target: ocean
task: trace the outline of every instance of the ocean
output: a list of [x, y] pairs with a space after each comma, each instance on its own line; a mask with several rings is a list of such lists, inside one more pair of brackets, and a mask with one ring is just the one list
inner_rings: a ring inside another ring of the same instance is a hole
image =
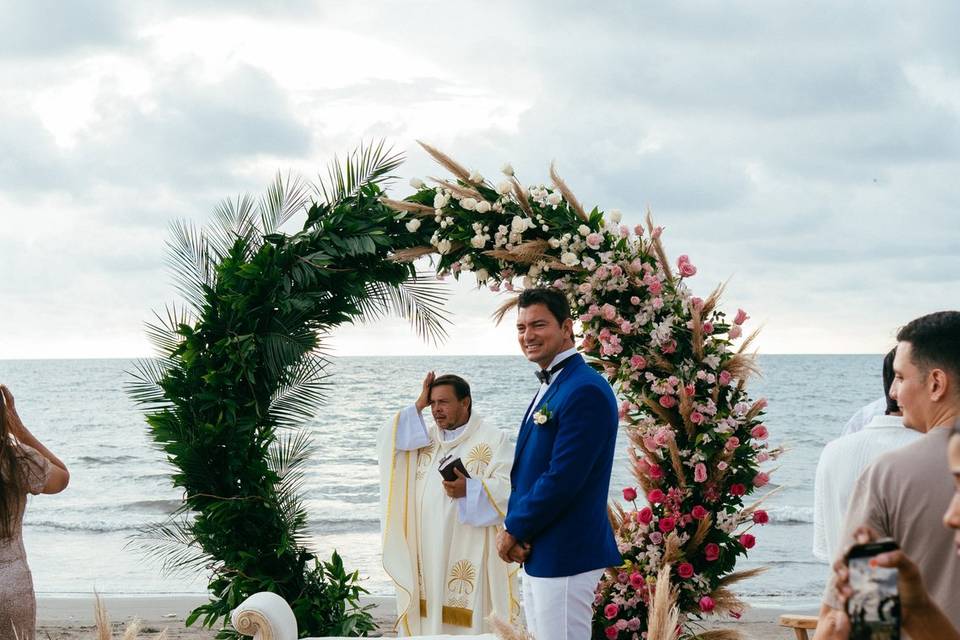
[[[179, 504], [179, 494], [170, 486], [168, 465], [149, 439], [142, 414], [123, 390], [133, 363], [125, 360], [45, 360], [41, 361], [0, 361], [0, 380], [13, 390], [23, 422], [71, 468], [71, 484], [63, 494], [31, 498], [25, 519], [24, 538], [37, 592], [42, 595], [141, 594], [204, 593], [205, 575], [161, 575], [158, 564], [127, 544], [140, 526], [162, 519]], [[520, 417], [537, 388], [532, 366], [519, 356], [341, 357], [333, 362], [329, 400], [309, 426], [318, 451], [306, 474], [305, 490], [314, 550], [323, 558], [337, 548], [350, 569], [359, 569], [366, 588], [376, 595], [393, 593], [381, 566], [378, 514], [378, 481], [375, 439], [377, 428], [417, 396], [426, 370], [461, 374], [472, 383], [475, 409], [500, 427], [515, 435]], [[775, 465], [771, 488], [781, 488], [767, 503], [772, 522], [755, 530], [758, 544], [738, 567], [770, 566], [767, 572], [739, 585], [739, 592], [756, 605], [811, 606], [818, 601], [828, 569], [811, 555], [814, 470], [823, 444], [836, 437], [847, 420], [859, 407], [881, 396], [881, 355], [761, 355], [762, 376], [750, 381], [751, 396], [769, 399], [767, 421], [772, 443], [786, 445], [787, 451]], [[632, 485], [623, 439], [618, 445], [610, 496], [617, 500], [623, 487]]]

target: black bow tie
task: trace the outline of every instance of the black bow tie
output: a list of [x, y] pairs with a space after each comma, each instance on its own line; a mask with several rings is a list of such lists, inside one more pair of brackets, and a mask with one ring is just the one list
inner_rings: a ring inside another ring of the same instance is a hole
[[548, 370], [543, 369], [535, 371], [535, 374], [538, 380], [543, 384], [549, 385], [552, 377], [565, 367], [564, 366], [570, 362], [578, 354], [575, 354], [568, 357], [555, 365]]

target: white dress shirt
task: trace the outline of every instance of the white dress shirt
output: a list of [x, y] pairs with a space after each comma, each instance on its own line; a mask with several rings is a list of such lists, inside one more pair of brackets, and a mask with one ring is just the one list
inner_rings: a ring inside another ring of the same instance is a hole
[[901, 447], [918, 439], [922, 434], [903, 425], [902, 418], [898, 416], [879, 415], [874, 417], [861, 431], [840, 437], [828, 443], [822, 451], [816, 471], [814, 503], [814, 527], [813, 556], [830, 563], [844, 550], [839, 548], [845, 516], [851, 492], [859, 476], [872, 461], [884, 452]]
[[886, 398], [882, 397], [860, 408], [848, 421], [843, 428], [840, 435], [843, 436], [861, 431], [875, 416], [884, 416], [887, 408]]
[[[481, 481], [474, 478], [466, 478], [467, 495], [457, 499], [458, 507], [458, 519], [461, 524], [479, 527], [491, 526], [502, 521], [502, 517], [490, 501]], [[401, 411], [396, 434], [396, 450], [408, 451], [417, 450], [430, 444], [431, 440], [425, 422], [414, 404]], [[466, 423], [454, 429], [437, 429], [444, 441], [454, 440], [468, 427]]]
[[[533, 402], [524, 417], [524, 423], [529, 418], [530, 412], [536, 410], [537, 405], [555, 379], [556, 375], [551, 375], [550, 384], [545, 383], [541, 383]], [[556, 355], [546, 369], [548, 371], [555, 365], [578, 352], [575, 346]]]

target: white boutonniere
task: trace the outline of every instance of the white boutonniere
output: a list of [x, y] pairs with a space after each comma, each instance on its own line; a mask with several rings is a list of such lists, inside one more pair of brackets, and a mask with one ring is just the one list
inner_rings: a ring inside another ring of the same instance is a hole
[[533, 419], [536, 425], [544, 425], [552, 418], [552, 414], [547, 405], [545, 404], [537, 411], [533, 415]]

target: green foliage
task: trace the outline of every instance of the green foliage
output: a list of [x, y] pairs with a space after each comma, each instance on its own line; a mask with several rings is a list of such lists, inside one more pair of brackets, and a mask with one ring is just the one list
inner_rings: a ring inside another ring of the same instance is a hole
[[[202, 230], [183, 223], [174, 223], [168, 258], [190, 310], [170, 308], [147, 330], [161, 357], [138, 363], [129, 387], [131, 397], [146, 408], [150, 434], [173, 468], [172, 481], [184, 494], [183, 506], [170, 519], [142, 532], [136, 543], [163, 560], [167, 570], [211, 569], [210, 601], [193, 612], [187, 622], [215, 626], [248, 596], [263, 589], [277, 593], [293, 605], [301, 635], [364, 635], [375, 629], [369, 612], [357, 604], [363, 590], [357, 572], [347, 573], [338, 554], [322, 563], [307, 548], [307, 515], [300, 498], [303, 468], [312, 448], [302, 428], [323, 400], [329, 361], [322, 355], [322, 337], [341, 323], [373, 320], [389, 312], [406, 316], [424, 339], [443, 338], [443, 293], [436, 282], [420, 279], [411, 264], [391, 261], [390, 254], [417, 244], [396, 214], [381, 204], [381, 185], [401, 160], [380, 144], [363, 147], [330, 171], [330, 180], [315, 189], [322, 199], [311, 203], [305, 182], [280, 175], [262, 198], [243, 197], [219, 204], [212, 227]], [[288, 235], [279, 230], [297, 211], [306, 211], [306, 221], [301, 231]], [[218, 637], [231, 637], [234, 632], [224, 627]]]

